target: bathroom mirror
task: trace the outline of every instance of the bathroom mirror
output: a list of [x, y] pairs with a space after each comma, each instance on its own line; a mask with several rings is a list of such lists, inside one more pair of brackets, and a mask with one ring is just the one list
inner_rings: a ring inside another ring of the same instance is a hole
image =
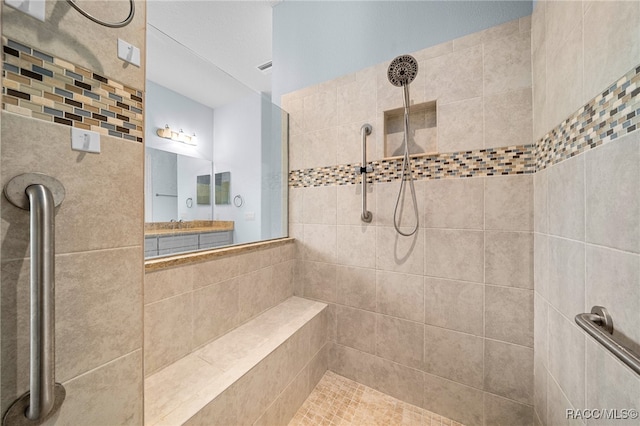
[[[148, 2], [145, 112], [146, 175], [145, 180], [145, 257], [149, 258], [205, 249], [210, 250], [212, 245], [201, 245], [200, 241], [214, 239], [219, 247], [287, 237], [288, 118], [286, 113], [272, 103], [269, 94], [252, 90], [195, 51], [188, 42], [201, 36], [194, 27], [191, 35], [174, 35], [170, 17], [176, 2]], [[180, 2], [180, 8], [203, 7], [205, 2]]]

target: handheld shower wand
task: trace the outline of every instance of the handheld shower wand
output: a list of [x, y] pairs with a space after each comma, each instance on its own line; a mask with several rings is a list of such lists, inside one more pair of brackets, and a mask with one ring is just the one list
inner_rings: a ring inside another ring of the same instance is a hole
[[[409, 84], [414, 80], [417, 75], [418, 69], [418, 63], [411, 55], [401, 55], [392, 60], [387, 73], [389, 81], [395, 86], [403, 88], [404, 106], [404, 153], [401, 178], [401, 183], [394, 211], [394, 227], [399, 234], [405, 236], [410, 236], [416, 233], [419, 227], [419, 214], [409, 155], [408, 143], [409, 131], [409, 110], [410, 106], [409, 89]], [[400, 228], [398, 214], [399, 207], [402, 194], [405, 189], [405, 183], [408, 179], [412, 198], [415, 217], [415, 224], [413, 229], [408, 233], [402, 232]]]

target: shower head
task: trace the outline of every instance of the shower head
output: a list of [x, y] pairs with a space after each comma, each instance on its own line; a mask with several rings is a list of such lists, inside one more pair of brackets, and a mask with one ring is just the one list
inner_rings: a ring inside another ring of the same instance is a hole
[[408, 85], [410, 83], [415, 79], [418, 71], [418, 64], [415, 58], [409, 55], [401, 55], [392, 60], [388, 68], [388, 80], [394, 85], [399, 87]]

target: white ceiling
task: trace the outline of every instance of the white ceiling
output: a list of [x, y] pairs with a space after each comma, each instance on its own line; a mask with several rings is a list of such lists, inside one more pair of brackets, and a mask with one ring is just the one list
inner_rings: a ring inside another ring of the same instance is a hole
[[197, 101], [214, 108], [246, 95], [251, 91], [271, 93], [271, 73], [258, 70], [257, 66], [271, 60], [272, 46], [272, 7], [279, 1], [237, 1], [149, 0], [147, 4], [147, 78]]

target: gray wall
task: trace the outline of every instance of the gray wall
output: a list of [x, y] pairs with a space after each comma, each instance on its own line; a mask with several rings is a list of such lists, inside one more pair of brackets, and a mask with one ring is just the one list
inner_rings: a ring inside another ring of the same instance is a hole
[[343, 1], [303, 2], [294, 1], [281, 3], [273, 8], [273, 59], [272, 90], [274, 103], [279, 104], [281, 95], [314, 84], [344, 75], [392, 58], [397, 55], [425, 48], [531, 14], [532, 6], [531, 1], [405, 1]]

